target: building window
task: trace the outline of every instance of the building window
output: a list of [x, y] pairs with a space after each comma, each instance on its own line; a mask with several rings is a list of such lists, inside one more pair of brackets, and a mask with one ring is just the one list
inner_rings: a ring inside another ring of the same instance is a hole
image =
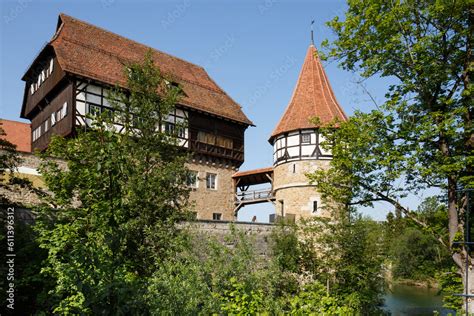
[[56, 123], [56, 114], [55, 112], [51, 114], [51, 126], [54, 126]]
[[187, 176], [187, 186], [191, 188], [198, 188], [198, 172], [194, 171], [190, 171]]
[[32, 140], [35, 141], [39, 138], [40, 138], [41, 134], [41, 124], [40, 126], [33, 130], [33, 133]]
[[165, 133], [169, 135], [172, 135], [173, 134], [175, 129], [175, 125], [174, 124], [169, 122], [165, 122]]
[[99, 106], [94, 105], [90, 104], [89, 105], [89, 114], [92, 116], [99, 116], [101, 113], [101, 107]]
[[294, 164], [292, 165], [293, 173], [296, 173], [296, 164]]
[[54, 63], [54, 59], [52, 59], [50, 60], [49, 69], [49, 74], [52, 74], [53, 70]]
[[304, 143], [310, 143], [311, 141], [311, 134], [307, 133], [303, 134], [301, 136], [301, 142]]
[[318, 202], [317, 201], [313, 201], [313, 211], [311, 212], [316, 213], [317, 212], [318, 206]]
[[209, 173], [207, 173], [206, 178], [206, 185], [207, 189], [211, 189], [215, 190], [217, 187], [217, 174]]
[[185, 128], [181, 127], [178, 127], [177, 132], [178, 139], [179, 138], [186, 138]]
[[213, 220], [218, 220], [218, 221], [222, 220], [222, 214], [220, 213], [213, 213]]
[[47, 132], [49, 129], [49, 121], [50, 120], [46, 119], [43, 124], [43, 128], [44, 132]]
[[62, 118], [66, 117], [67, 113], [67, 102], [65, 102], [62, 107], [60, 111], [60, 119], [64, 119]]

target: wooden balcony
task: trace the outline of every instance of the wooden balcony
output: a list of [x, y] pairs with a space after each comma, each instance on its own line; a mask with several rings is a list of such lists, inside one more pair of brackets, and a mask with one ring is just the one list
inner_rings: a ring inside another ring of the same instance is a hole
[[243, 149], [227, 148], [221, 147], [211, 144], [204, 143], [197, 140], [190, 140], [191, 145], [190, 149], [197, 153], [209, 155], [221, 158], [229, 159], [241, 162], [243, 162], [244, 158], [244, 154]]

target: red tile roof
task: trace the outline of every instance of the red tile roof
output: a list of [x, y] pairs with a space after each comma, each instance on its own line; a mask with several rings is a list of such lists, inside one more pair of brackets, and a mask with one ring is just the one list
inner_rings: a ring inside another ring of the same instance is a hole
[[319, 117], [322, 123], [327, 123], [336, 118], [342, 121], [346, 121], [347, 117], [343, 110], [337, 101], [326, 74], [323, 68], [315, 47], [311, 44], [308, 49], [296, 86], [289, 104], [285, 112], [270, 137], [270, 141], [277, 135], [290, 131], [307, 128], [314, 128], [314, 125], [309, 121], [313, 117]]
[[205, 70], [201, 67], [118, 35], [61, 13], [59, 17], [58, 29], [50, 42], [54, 49], [61, 67], [64, 71], [90, 78], [113, 85], [117, 84], [123, 87], [127, 86], [123, 68], [128, 63], [141, 61], [147, 51], [151, 49], [153, 59], [164, 75], [181, 85], [186, 95], [179, 101], [182, 105], [252, 126], [252, 123], [243, 112], [240, 106], [221, 89], [209, 76]]
[[273, 171], [273, 167], [267, 167], [265, 168], [261, 168], [252, 170], [242, 171], [237, 172], [231, 176], [233, 177], [231, 178], [236, 178], [251, 175], [255, 175], [259, 174], [272, 173]]
[[26, 152], [31, 152], [31, 128], [30, 124], [21, 122], [2, 119], [0, 119], [0, 126], [6, 134], [5, 136], [0, 136], [3, 140], [4, 139], [17, 146], [17, 151]]
[[273, 167], [269, 167], [263, 168], [258, 169], [239, 172], [235, 173], [232, 177], [237, 185], [240, 186], [255, 185], [269, 183], [271, 182], [270, 178], [273, 178]]

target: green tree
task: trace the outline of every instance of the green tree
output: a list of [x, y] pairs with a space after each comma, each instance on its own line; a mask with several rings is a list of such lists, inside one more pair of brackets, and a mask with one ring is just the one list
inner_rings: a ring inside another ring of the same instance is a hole
[[5, 137], [7, 135], [3, 128], [1, 127], [2, 123], [0, 121], [0, 181], [3, 181], [3, 175], [8, 171], [13, 171], [17, 167], [21, 160], [16, 150], [16, 145], [15, 145], [8, 141]]
[[412, 219], [407, 217], [399, 217], [397, 218], [389, 217], [384, 225], [384, 237], [386, 241], [387, 256], [393, 265], [393, 277], [396, 279], [404, 279], [424, 281], [429, 282], [435, 278], [437, 273], [446, 270], [450, 270], [453, 263], [451, 259], [448, 249], [442, 245], [433, 237], [433, 233], [442, 236], [446, 241], [448, 237], [446, 228], [448, 221], [446, 206], [444, 203], [439, 203], [435, 197], [429, 197], [422, 202], [416, 211], [411, 212], [412, 216], [423, 221], [429, 226], [428, 230], [424, 229], [420, 229]]
[[[48, 254], [42, 274], [54, 280], [55, 285], [48, 298], [50, 308], [47, 312], [66, 314], [147, 314], [148, 308], [143, 297], [147, 287], [147, 281], [156, 270], [157, 266], [173, 253], [175, 239], [178, 233], [175, 223], [186, 214], [188, 190], [185, 181], [188, 172], [184, 165], [186, 158], [185, 152], [177, 146], [176, 135], [164, 132], [162, 127], [163, 119], [175, 105], [180, 95], [180, 89], [167, 84], [154, 64], [151, 54], [147, 54], [143, 62], [129, 65], [125, 71], [128, 81], [126, 90], [117, 88], [112, 91], [109, 98], [114, 107], [96, 117], [91, 117], [95, 122], [91, 128], [70, 139], [54, 138], [45, 155], [63, 159], [68, 167], [63, 167], [53, 160], [45, 158], [40, 169], [51, 195], [46, 199], [47, 204], [39, 209], [35, 228], [41, 248], [46, 249]], [[115, 122], [123, 125], [120, 130], [113, 126]]]
[[[2, 123], [0, 121], [0, 186], [7, 187], [9, 183], [5, 183], [5, 174], [8, 173], [11, 178], [8, 180], [14, 179], [13, 175], [16, 169], [21, 162], [21, 158], [16, 150], [16, 146], [10, 142], [5, 138], [6, 133], [2, 127]], [[11, 204], [7, 197], [0, 193], [0, 204]]]
[[[297, 224], [296, 229], [292, 226], [281, 227], [279, 232], [272, 236], [280, 241], [274, 242], [273, 252], [285, 283], [280, 285], [283, 289], [281, 297], [289, 296], [294, 297], [281, 306], [292, 306], [291, 311], [283, 307], [284, 311], [291, 312], [300, 315], [311, 313], [322, 313], [326, 315], [353, 314], [375, 315], [381, 312], [378, 308], [382, 300], [383, 286], [382, 268], [383, 260], [382, 246], [383, 242], [383, 234], [382, 227], [372, 220], [363, 218], [352, 212], [346, 213], [339, 210], [338, 221], [332, 221], [322, 218], [316, 218], [303, 221]], [[289, 255], [285, 256], [279, 254], [283, 251], [289, 251]], [[281, 260], [286, 257], [292, 264]]]
[[[322, 192], [346, 204], [372, 205], [373, 201], [384, 201], [392, 204], [399, 211], [408, 216], [412, 215], [408, 207], [400, 202], [401, 198], [427, 188], [438, 187], [447, 195], [449, 239], [447, 244], [441, 236], [437, 236], [437, 240], [449, 248], [458, 235], [462, 236], [463, 214], [466, 208], [466, 198], [458, 200], [456, 190], [473, 187], [474, 148], [472, 87], [471, 76], [473, 68], [472, 48], [473, 24], [473, 7], [468, 0], [456, 1], [427, 0], [415, 1], [350, 0], [344, 19], [336, 18], [328, 23], [337, 35], [337, 39], [329, 48], [329, 56], [338, 60], [344, 69], [358, 72], [364, 77], [379, 76], [394, 79], [386, 94], [386, 102], [370, 113], [356, 113], [348, 123], [339, 124], [340, 128], [329, 138], [334, 142], [332, 168], [326, 172], [316, 172], [311, 178]], [[464, 261], [467, 256], [465, 249], [454, 249], [453, 258], [463, 275]], [[411, 217], [425, 229], [431, 229], [422, 219]]]

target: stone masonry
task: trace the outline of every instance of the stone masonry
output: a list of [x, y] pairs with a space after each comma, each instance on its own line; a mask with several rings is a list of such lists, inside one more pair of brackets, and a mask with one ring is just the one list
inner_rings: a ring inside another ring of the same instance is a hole
[[[213, 213], [218, 213], [222, 214], [221, 219], [227, 221], [234, 221], [234, 215], [233, 211], [234, 205], [234, 192], [232, 179], [232, 175], [236, 172], [234, 168], [204, 163], [192, 162], [187, 164], [188, 168], [193, 171], [198, 172], [198, 184], [197, 188], [193, 188], [190, 194], [190, 201], [193, 205], [192, 209], [197, 213], [197, 219], [213, 219]], [[206, 174], [209, 173], [217, 174], [217, 185], [216, 189], [208, 189], [206, 186]]]
[[[294, 214], [296, 219], [314, 216], [319, 216], [328, 217], [329, 213], [322, 201], [321, 196], [316, 190], [314, 185], [309, 184], [306, 174], [313, 172], [320, 168], [328, 168], [330, 160], [299, 160], [278, 165], [274, 167], [274, 189], [277, 209], [276, 214], [282, 215]], [[316, 201], [318, 206], [317, 211], [313, 213], [313, 202]]]

